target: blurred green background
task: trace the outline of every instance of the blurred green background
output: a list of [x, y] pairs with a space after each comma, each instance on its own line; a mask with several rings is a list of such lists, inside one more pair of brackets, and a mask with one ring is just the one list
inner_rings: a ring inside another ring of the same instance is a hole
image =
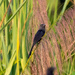
[[[40, 6], [38, 2], [43, 3], [39, 1], [43, 1], [42, 0], [38, 1], [40, 0], [35, 0], [37, 3], [37, 5], [35, 4], [34, 0], [0, 0], [0, 75], [19, 75], [23, 73], [23, 75], [31, 75], [31, 74], [33, 75], [33, 73], [31, 73], [31, 67], [32, 67], [30, 63], [30, 59], [28, 59], [28, 53], [30, 50], [31, 46], [32, 42], [31, 44], [33, 37], [33, 28], [34, 30], [34, 35], [36, 30], [37, 32], [38, 26], [35, 26], [38, 25], [39, 25], [40, 22], [41, 24], [41, 21], [38, 23], [38, 21], [34, 22], [37, 24], [36, 25], [34, 25], [34, 23], [33, 23], [36, 19], [36, 17], [34, 18], [35, 15], [39, 15], [36, 13], [38, 10], [38, 9], [36, 10], [35, 11], [33, 7], [37, 7], [38, 6], [40, 9], [40, 7], [45, 8], [41, 6], [43, 5], [41, 4]], [[46, 35], [46, 37], [45, 38], [50, 36], [47, 36], [47, 33], [50, 33], [50, 29], [52, 29], [56, 35], [56, 33], [57, 33], [55, 28], [54, 27], [58, 25], [57, 22], [59, 23], [60, 19], [62, 22], [62, 16], [64, 15], [65, 11], [70, 9], [74, 4], [74, 1], [72, 0], [43, 0], [45, 1], [46, 1], [46, 9], [45, 9], [47, 14], [48, 20], [46, 19], [48, 21], [47, 30], [48, 28]], [[73, 39], [74, 43], [73, 44], [73, 51], [69, 53], [72, 53], [71, 56], [72, 59], [70, 60], [68, 55], [70, 54], [67, 54], [68, 57], [65, 58], [65, 53], [64, 55], [63, 49], [61, 49], [61, 44], [60, 46], [59, 38], [57, 41], [60, 47], [59, 47], [61, 50], [61, 59], [63, 61], [67, 59], [68, 58], [67, 62], [66, 63], [62, 63], [62, 65], [64, 65], [62, 69], [62, 72], [60, 72], [60, 69], [58, 65], [60, 63], [56, 64], [58, 75], [75, 75], [75, 50], [74, 52], [75, 48], [75, 39]], [[57, 58], [54, 53], [54, 58], [56, 61], [57, 63]], [[72, 30], [69, 26], [69, 29], [72, 35]], [[53, 45], [51, 46], [56, 46], [51, 42], [53, 41], [48, 41]], [[73, 19], [71, 17], [71, 21], [70, 19], [68, 19], [72, 22]], [[63, 21], [62, 23], [64, 25], [65, 25]], [[75, 31], [73, 32], [74, 34], [72, 36], [75, 34]], [[40, 74], [36, 74], [34, 75], [38, 75]], [[68, 49], [69, 48], [65, 49], [68, 50]], [[39, 66], [36, 64], [35, 64], [35, 65]], [[36, 58], [35, 61], [37, 60]], [[41, 11], [43, 11], [42, 9]], [[63, 29], [62, 27], [61, 29]]]

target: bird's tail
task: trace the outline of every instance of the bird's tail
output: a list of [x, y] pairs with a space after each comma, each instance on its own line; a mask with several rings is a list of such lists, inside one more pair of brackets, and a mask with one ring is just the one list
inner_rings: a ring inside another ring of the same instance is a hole
[[29, 58], [32, 52], [32, 50], [34, 46], [34, 43], [32, 46], [29, 54], [28, 57]]

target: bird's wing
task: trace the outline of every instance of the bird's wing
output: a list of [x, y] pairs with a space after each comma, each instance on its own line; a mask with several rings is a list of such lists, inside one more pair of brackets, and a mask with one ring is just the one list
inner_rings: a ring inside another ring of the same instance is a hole
[[35, 35], [34, 40], [35, 44], [40, 41], [43, 36], [45, 33], [45, 31], [43, 30], [38, 30], [38, 31]]

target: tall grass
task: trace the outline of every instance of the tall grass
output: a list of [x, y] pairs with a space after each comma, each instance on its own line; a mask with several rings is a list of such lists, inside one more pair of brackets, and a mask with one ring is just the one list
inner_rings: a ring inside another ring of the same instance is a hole
[[[3, 44], [0, 47], [0, 51], [2, 51], [1, 55], [2, 59], [0, 59], [1, 60], [0, 63], [0, 75], [4, 74], [7, 75], [17, 75], [15, 74], [19, 75], [20, 74], [23, 69], [24, 71], [24, 65], [26, 64], [27, 58], [27, 54], [28, 56], [26, 45], [28, 30], [29, 24], [29, 20], [32, 14], [32, 0], [27, 1], [25, 0], [24, 1], [22, 0], [20, 1], [12, 0], [10, 4], [10, 6], [8, 9], [9, 1], [10, 0], [3, 0], [5, 1], [1, 2], [0, 7], [0, 27], [1, 25], [0, 30], [0, 44]], [[6, 16], [5, 13], [5, 11], [6, 12]], [[4, 16], [4, 20], [3, 18]], [[6, 11], [7, 10], [7, 13]]]
[[[33, 13], [33, 4], [34, 1], [32, 0], [1, 0], [0, 3], [0, 75], [20, 75], [22, 73], [29, 75], [31, 75], [31, 71], [30, 70], [31, 68], [29, 66], [35, 67], [31, 65], [30, 66], [29, 62], [32, 56], [28, 59], [28, 52], [31, 47], [30, 48], [31, 44], [31, 39], [33, 31], [32, 28], [33, 30], [32, 23], [34, 26], [33, 22], [35, 18], [36, 19], [34, 14], [36, 13]], [[47, 36], [48, 39], [47, 33], [51, 30], [49, 29], [53, 29], [53, 30], [55, 34], [57, 33], [55, 28], [53, 27], [55, 27], [57, 22], [61, 20], [59, 19], [62, 19], [62, 17], [70, 0], [66, 0], [61, 10], [58, 15], [58, 9], [59, 1], [57, 0], [47, 0], [47, 5], [46, 9], [47, 11], [47, 15], [49, 19], [49, 23], [51, 22], [52, 25], [49, 25], [48, 31], [47, 32], [45, 36]], [[72, 71], [74, 67], [72, 66], [75, 66], [74, 64], [75, 58], [72, 60], [72, 64], [71, 66], [71, 61], [68, 61], [68, 63], [65, 63], [68, 64], [68, 68], [65, 72], [63, 70], [63, 75], [69, 75], [67, 74], [72, 75], [70, 74], [74, 75], [75, 73], [75, 72]], [[58, 60], [57, 56], [54, 56], [55, 62], [57, 62], [56, 64], [58, 72], [58, 75], [60, 75], [60, 72], [59, 67], [61, 66], [57, 65], [61, 62], [58, 63], [57, 60]], [[52, 38], [50, 38], [49, 41], [50, 42], [53, 49], [55, 48], [54, 42]], [[63, 51], [59, 52], [62, 54], [62, 59], [64, 59], [65, 55]], [[41, 65], [39, 64], [43, 65], [40, 63], [36, 63], [37, 59], [35, 60], [37, 68], [39, 68], [38, 64]], [[67, 67], [65, 64], [64, 62], [63, 64], [63, 68]], [[38, 4], [39, 7], [38, 1], [36, 5], [34, 4], [35, 5], [34, 8], [36, 6], [37, 7]], [[58, 42], [60, 46], [59, 40], [60, 42], [60, 38], [58, 41]], [[38, 58], [39, 57], [41, 59], [39, 54]], [[32, 54], [34, 54], [34, 50]], [[36, 49], [39, 47], [34, 48]], [[36, 14], [37, 16], [39, 15], [37, 14]], [[42, 5], [41, 7], [43, 8]], [[29, 32], [30, 29], [30, 34]], [[54, 36], [53, 38], [55, 39]], [[30, 25], [32, 26], [29, 26]], [[52, 35], [53, 37], [53, 34]], [[40, 52], [39, 53], [40, 55]], [[74, 54], [73, 55], [74, 57]], [[66, 72], [68, 73], [65, 73]]]

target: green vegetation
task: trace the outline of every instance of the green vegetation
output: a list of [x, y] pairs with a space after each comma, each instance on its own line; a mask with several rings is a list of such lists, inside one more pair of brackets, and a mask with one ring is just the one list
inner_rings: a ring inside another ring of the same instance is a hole
[[[66, 0], [62, 5], [59, 1], [60, 0], [43, 0], [47, 2], [47, 5], [44, 1], [42, 4], [40, 1], [41, 0], [17, 0], [0, 0], [0, 75], [18, 75], [22, 74], [22, 73], [26, 75], [30, 75], [34, 73], [35, 73], [38, 75], [42, 74], [43, 75], [46, 70], [46, 68], [50, 67], [51, 66], [55, 66], [57, 70], [55, 73], [55, 75], [57, 74], [60, 75], [75, 75], [75, 39], [74, 37], [75, 31], [74, 29], [75, 27], [74, 22], [75, 24], [74, 19], [75, 17], [71, 16], [70, 17], [70, 12], [72, 13], [74, 5], [73, 7], [72, 5], [72, 10], [70, 5], [69, 7], [67, 6], [70, 2], [70, 0]], [[39, 45], [37, 45], [32, 54], [30, 58], [28, 60], [28, 53], [30, 50], [32, 42], [33, 36], [35, 34], [35, 30], [36, 32], [38, 28], [37, 24], [38, 26], [41, 22], [42, 24], [41, 19], [43, 19], [44, 23], [48, 22], [46, 34], [43, 38]], [[43, 11], [45, 10], [47, 14], [47, 16], [43, 17], [45, 14], [39, 14]], [[30, 61], [32, 57], [33, 54], [34, 56], [34, 51], [36, 55], [37, 53], [37, 57], [35, 54], [35, 58], [33, 57], [34, 60]], [[46, 6], [46, 10], [43, 6], [41, 6], [45, 4]], [[46, 51], [44, 55], [43, 49], [44, 50]], [[42, 7], [43, 9], [42, 11], [41, 9]], [[42, 17], [40, 20], [41, 15]], [[33, 70], [31, 69], [36, 68]], [[68, 16], [65, 15], [69, 14], [68, 15]], [[75, 16], [74, 13], [73, 15]], [[43, 42], [44, 44], [41, 43]], [[39, 54], [42, 53], [41, 55]], [[39, 4], [41, 3], [41, 5]], [[73, 10], [75, 11], [75, 9]], [[40, 9], [40, 13], [39, 12]], [[45, 38], [45, 42], [44, 40]], [[66, 42], [65, 40], [66, 38]], [[51, 50], [52, 48], [52, 52]], [[45, 58], [45, 62], [44, 60]], [[45, 66], [47, 67], [44, 67]], [[45, 71], [44, 70], [45, 68]]]

